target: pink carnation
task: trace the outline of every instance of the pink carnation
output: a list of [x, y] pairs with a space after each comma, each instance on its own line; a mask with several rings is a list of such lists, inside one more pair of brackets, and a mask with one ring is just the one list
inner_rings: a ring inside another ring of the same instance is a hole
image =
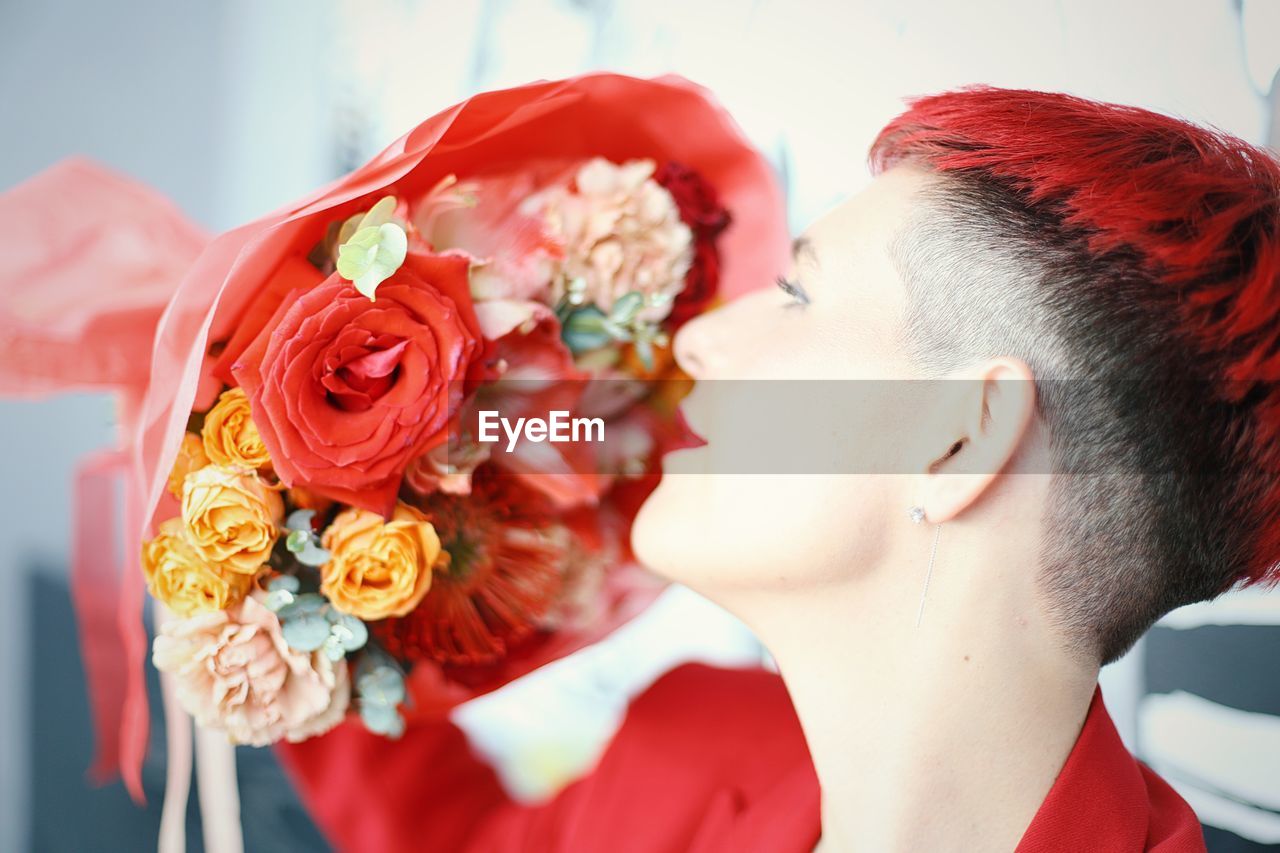
[[238, 607], [165, 623], [154, 641], [153, 660], [156, 667], [176, 677], [178, 697], [183, 707], [202, 726], [225, 730], [233, 743], [261, 746], [283, 739], [295, 742], [326, 732], [342, 721], [350, 700], [350, 681], [345, 662], [332, 663], [322, 652], [303, 653], [293, 650], [285, 643], [277, 616], [253, 597], [246, 597]]
[[553, 281], [550, 303], [554, 305], [579, 278], [583, 283], [583, 303], [594, 303], [607, 313], [616, 299], [633, 290], [653, 299], [642, 315], [650, 321], [659, 321], [669, 313], [673, 299], [682, 289], [693, 258], [693, 234], [682, 220], [674, 196], [652, 178], [655, 166], [653, 160], [632, 160], [619, 165], [597, 156], [579, 167], [572, 187], [549, 187], [525, 205], [541, 205], [548, 228], [565, 246], [559, 274]]

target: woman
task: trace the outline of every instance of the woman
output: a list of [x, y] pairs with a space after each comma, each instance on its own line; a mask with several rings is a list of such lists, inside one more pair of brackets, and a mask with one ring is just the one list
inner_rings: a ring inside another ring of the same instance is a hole
[[682, 408], [707, 445], [667, 456], [664, 480], [637, 517], [632, 543], [647, 566], [706, 595], [746, 621], [775, 656], [782, 676], [685, 665], [638, 698], [596, 771], [541, 807], [511, 804], [453, 726], [413, 731], [394, 746], [352, 727], [284, 751], [316, 818], [342, 848], [476, 850], [1204, 850], [1199, 824], [1184, 800], [1123, 748], [1103, 703], [1096, 676], [1165, 612], [1244, 582], [1275, 581], [1280, 547], [1280, 395], [1271, 381], [1280, 371], [1280, 167], [1272, 155], [1227, 136], [1142, 110], [1047, 93], [975, 87], [916, 100], [874, 142], [871, 186], [816, 221], [796, 243], [793, 267], [776, 292], [759, 291], [686, 325], [673, 343], [677, 360], [699, 383]]

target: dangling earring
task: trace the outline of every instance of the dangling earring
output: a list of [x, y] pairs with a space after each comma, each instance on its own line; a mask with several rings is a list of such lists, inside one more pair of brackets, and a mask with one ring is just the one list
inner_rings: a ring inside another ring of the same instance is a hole
[[[928, 588], [936, 556], [938, 540], [940, 535], [941, 523], [935, 526], [935, 534], [925, 580], [915, 624], [917, 629], [921, 622]], [[922, 523], [925, 519], [925, 510], [919, 506], [911, 506], [908, 511], [911, 521], [916, 524]]]

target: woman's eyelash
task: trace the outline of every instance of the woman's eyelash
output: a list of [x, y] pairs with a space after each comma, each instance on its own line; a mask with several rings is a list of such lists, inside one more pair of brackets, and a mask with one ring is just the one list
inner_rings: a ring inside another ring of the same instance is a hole
[[776, 277], [775, 282], [782, 291], [792, 297], [799, 304], [809, 304], [809, 298], [806, 292], [798, 282], [791, 281], [780, 275]]

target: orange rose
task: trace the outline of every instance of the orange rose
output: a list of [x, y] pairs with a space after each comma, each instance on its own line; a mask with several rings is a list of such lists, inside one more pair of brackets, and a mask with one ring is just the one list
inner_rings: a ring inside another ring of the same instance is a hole
[[185, 432], [178, 453], [167, 482], [168, 491], [181, 500], [184, 480], [188, 474], [203, 467], [209, 463], [201, 437], [191, 432]]
[[200, 558], [230, 571], [252, 576], [266, 562], [274, 546], [283, 514], [283, 503], [278, 493], [267, 487], [255, 474], [209, 465], [189, 475], [185, 480], [182, 502], [182, 517], [187, 529], [187, 538]]
[[214, 406], [206, 416], [202, 430], [203, 447], [210, 461], [220, 466], [256, 469], [269, 465], [271, 461], [257, 428], [252, 419], [248, 398], [242, 388], [232, 388], [222, 393]]
[[322, 545], [331, 552], [331, 558], [321, 569], [322, 578], [321, 589], [335, 609], [366, 620], [377, 620], [407, 614], [419, 604], [431, 585], [433, 567], [442, 557], [440, 540], [433, 526], [419, 510], [401, 502], [395, 506], [391, 521], [385, 523], [379, 514], [356, 508], [349, 508], [338, 515], [322, 535]]
[[251, 576], [225, 571], [204, 561], [187, 542], [182, 518], [172, 518], [162, 524], [158, 536], [144, 544], [142, 550], [142, 565], [150, 594], [174, 612], [185, 617], [208, 611], [221, 610], [238, 603], [251, 586]]

